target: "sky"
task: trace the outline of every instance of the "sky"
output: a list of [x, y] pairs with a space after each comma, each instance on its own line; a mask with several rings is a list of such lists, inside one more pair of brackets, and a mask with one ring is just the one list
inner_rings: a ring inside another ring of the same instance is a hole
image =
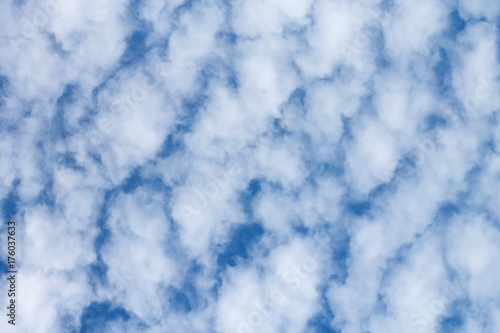
[[[1, 332], [36, 333], [421, 333], [500, 333], [500, 42], [500, 1], [491, 0], [100, 0], [0, 0], [0, 276]], [[16, 221], [17, 308], [16, 326], [8, 324], [7, 222]]]

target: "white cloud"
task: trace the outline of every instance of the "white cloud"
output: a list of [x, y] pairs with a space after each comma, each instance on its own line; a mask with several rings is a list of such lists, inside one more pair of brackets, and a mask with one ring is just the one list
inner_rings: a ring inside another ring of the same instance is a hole
[[378, 185], [391, 179], [399, 157], [397, 144], [393, 136], [386, 128], [373, 121], [367, 120], [364, 124], [360, 124], [354, 129], [356, 139], [347, 157], [349, 174], [349, 179], [357, 190], [363, 194], [365, 194]]
[[[485, 1], [434, 2], [318, 1], [140, 1], [104, 1], [97, 4], [52, 0], [44, 2], [3, 3], [0, 13], [0, 76], [0, 159], [0, 192], [4, 218], [20, 222], [20, 332], [58, 332], [79, 327], [90, 304], [109, 301], [113, 308], [123, 309], [131, 318], [111, 320], [91, 329], [121, 332], [301, 332], [314, 330], [314, 317], [344, 332], [438, 332], [443, 318], [462, 315], [460, 331], [499, 330], [499, 312], [493, 300], [498, 296], [494, 253], [498, 252], [499, 183], [498, 70], [498, 4]], [[253, 242], [235, 244], [234, 230], [247, 223], [259, 224], [264, 233]], [[249, 258], [235, 260], [236, 266], [222, 267], [220, 254], [247, 252]], [[450, 13], [456, 10], [465, 23], [463, 31], [453, 31]], [[131, 37], [135, 31], [145, 36], [134, 52]], [[120, 62], [125, 52], [131, 52], [131, 62]], [[365, 202], [366, 209], [356, 209], [356, 202]], [[319, 242], [330, 238], [332, 249]], [[72, 98], [63, 93], [74, 86]], [[175, 290], [187, 305], [172, 296]]]

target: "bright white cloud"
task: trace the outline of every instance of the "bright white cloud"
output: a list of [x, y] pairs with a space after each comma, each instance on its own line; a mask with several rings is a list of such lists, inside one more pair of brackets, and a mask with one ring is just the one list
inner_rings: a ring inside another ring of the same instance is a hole
[[[19, 332], [105, 331], [110, 332], [319, 332], [336, 329], [342, 332], [496, 332], [500, 327], [495, 257], [498, 252], [499, 186], [499, 5], [490, 1], [325, 1], [294, 0], [252, 1], [102, 1], [97, 4], [77, 1], [5, 1], [0, 6], [0, 159], [0, 195], [3, 219], [19, 222]], [[1, 278], [1, 303], [6, 304], [7, 279]], [[0, 242], [6, 244], [6, 233], [1, 231]], [[1, 261], [8, 257], [2, 244]]]

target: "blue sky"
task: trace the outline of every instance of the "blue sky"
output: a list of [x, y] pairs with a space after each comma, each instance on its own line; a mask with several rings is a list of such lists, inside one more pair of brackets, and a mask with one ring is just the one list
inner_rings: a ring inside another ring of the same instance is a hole
[[[500, 251], [500, 51], [500, 2], [484, 0], [407, 1], [341, 0], [106, 0], [95, 3], [57, 0], [37, 1], [1, 1], [0, 6], [0, 158], [1, 244], [7, 245], [7, 221], [18, 221], [19, 302], [17, 327], [0, 322], [1, 332], [31, 332], [336, 333], [500, 332], [500, 296], [498, 258]], [[6, 246], [0, 246], [0, 290], [7, 290]], [[0, 292], [2, 305], [9, 301], [5, 292]]]

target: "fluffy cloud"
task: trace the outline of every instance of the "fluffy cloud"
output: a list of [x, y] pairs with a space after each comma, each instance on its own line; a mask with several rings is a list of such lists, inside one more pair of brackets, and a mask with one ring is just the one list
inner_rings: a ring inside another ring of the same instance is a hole
[[[0, 132], [0, 193], [3, 220], [0, 243], [7, 244], [7, 220], [18, 221], [18, 332], [378, 332], [497, 332], [500, 326], [495, 258], [498, 252], [499, 184], [499, 5], [489, 1], [327, 1], [323, 0], [263, 1], [102, 1], [96, 4], [52, 0], [3, 2], [0, 6]], [[2, 272], [0, 290], [8, 290], [6, 272]], [[1, 248], [0, 262], [7, 263], [6, 247]], [[3, 320], [1, 332], [13, 329]], [[2, 291], [1, 304], [10, 301]]]

